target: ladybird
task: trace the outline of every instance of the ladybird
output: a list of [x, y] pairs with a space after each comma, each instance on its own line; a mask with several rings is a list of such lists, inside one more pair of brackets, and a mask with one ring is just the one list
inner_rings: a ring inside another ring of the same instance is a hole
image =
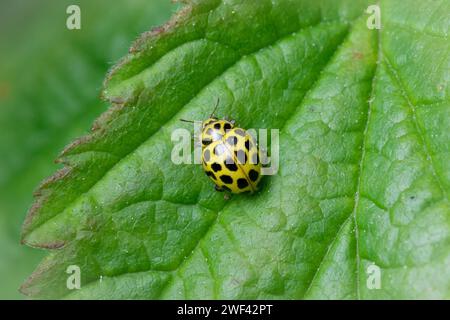
[[202, 167], [207, 176], [215, 183], [215, 187], [217, 191], [226, 191], [237, 194], [247, 192], [252, 193], [256, 191], [261, 178], [261, 170], [260, 151], [254, 138], [245, 130], [241, 128], [235, 127], [235, 122], [232, 120], [219, 119], [213, 116], [214, 112], [209, 118], [202, 122], [201, 136], [202, 154]]
[[[225, 131], [227, 132], [221, 138], [211, 142], [204, 147], [202, 153], [202, 165], [206, 175], [215, 183], [217, 191], [228, 191], [232, 193], [255, 192], [261, 177], [261, 165], [259, 151], [255, 139], [242, 128], [233, 127]], [[222, 120], [218, 120], [213, 123], [223, 126], [230, 123]], [[202, 137], [204, 136], [202, 131]]]

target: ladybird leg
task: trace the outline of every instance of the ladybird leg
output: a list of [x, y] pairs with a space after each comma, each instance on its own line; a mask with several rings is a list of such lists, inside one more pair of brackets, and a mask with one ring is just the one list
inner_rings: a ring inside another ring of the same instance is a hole
[[224, 190], [218, 186], [216, 185], [214, 186], [216, 191], [220, 192], [224, 192]]
[[225, 193], [224, 196], [224, 200], [226, 200], [227, 201], [231, 199], [231, 195], [229, 193]]

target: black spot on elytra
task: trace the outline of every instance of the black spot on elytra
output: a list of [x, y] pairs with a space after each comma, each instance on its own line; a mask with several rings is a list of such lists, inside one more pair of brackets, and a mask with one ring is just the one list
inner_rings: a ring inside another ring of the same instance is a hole
[[214, 180], [218, 180], [217, 179], [214, 173], [210, 171], [205, 171], [206, 175], [214, 179]]
[[214, 124], [214, 128], [218, 130], [222, 129], [221, 128], [221, 124], [217, 122], [217, 123]]
[[237, 129], [236, 128], [235, 133], [243, 137], [245, 137], [245, 131], [241, 129]]
[[237, 184], [240, 189], [242, 189], [246, 188], [249, 184], [247, 180], [243, 178], [241, 178], [237, 180]]
[[212, 140], [208, 138], [202, 140], [202, 144], [203, 146], [207, 146], [212, 143]]
[[226, 130], [230, 130], [232, 127], [230, 123], [225, 123], [224, 126], [225, 131]]
[[211, 166], [214, 172], [218, 172], [218, 171], [222, 170], [222, 166], [221, 165], [217, 163], [213, 163], [212, 166]]
[[245, 142], [245, 146], [248, 151], [253, 147], [253, 144], [249, 141], [251, 140], [246, 140]]
[[259, 175], [258, 172], [252, 169], [249, 172], [249, 177], [253, 182], [257, 181]]
[[[225, 164], [226, 168], [229, 170], [234, 172], [238, 170], [238, 166], [231, 160], [233, 159], [227, 159], [226, 163]], [[231, 161], [228, 161], [229, 160]]]
[[233, 182], [232, 176], [231, 178], [229, 175], [221, 175], [220, 177], [221, 181], [227, 184], [232, 184]]
[[245, 164], [247, 161], [247, 156], [245, 151], [241, 150], [237, 150], [236, 152], [235, 150], [235, 155], [239, 164]]
[[233, 146], [237, 144], [238, 142], [238, 138], [235, 136], [231, 136], [226, 139], [226, 140], [229, 145]]
[[205, 162], [209, 162], [210, 160], [210, 152], [207, 148], [207, 150], [205, 150], [203, 157]]

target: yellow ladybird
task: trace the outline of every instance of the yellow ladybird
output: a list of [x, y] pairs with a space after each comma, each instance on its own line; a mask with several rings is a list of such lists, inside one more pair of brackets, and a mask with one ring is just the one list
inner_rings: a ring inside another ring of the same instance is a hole
[[[216, 191], [228, 191], [232, 193], [255, 192], [261, 179], [261, 172], [260, 151], [254, 138], [243, 129], [234, 127], [235, 122], [214, 117], [213, 112], [209, 118], [202, 122], [201, 138], [202, 150], [202, 165], [206, 174], [215, 184]], [[219, 103], [219, 99], [214, 110], [214, 112], [217, 108]], [[196, 121], [184, 120], [181, 121], [190, 122]]]
[[202, 165], [205, 172], [215, 184], [218, 191], [228, 191], [232, 193], [256, 192], [261, 176], [261, 165], [259, 151], [255, 139], [242, 128], [235, 128], [232, 121], [221, 120], [210, 118], [203, 123], [202, 136]]

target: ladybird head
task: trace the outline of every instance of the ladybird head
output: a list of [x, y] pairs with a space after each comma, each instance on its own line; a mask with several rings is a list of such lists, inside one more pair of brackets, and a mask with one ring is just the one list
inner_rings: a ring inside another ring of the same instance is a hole
[[218, 121], [220, 119], [216, 118], [218, 117], [212, 116], [202, 122], [202, 130], [203, 130], [208, 126], [211, 124], [212, 124]]
[[226, 120], [220, 120], [214, 117], [210, 117], [210, 118], [204, 121], [202, 125], [202, 131], [201, 135], [202, 145], [204, 147], [215, 141], [222, 139], [226, 132], [234, 127], [234, 122]]

